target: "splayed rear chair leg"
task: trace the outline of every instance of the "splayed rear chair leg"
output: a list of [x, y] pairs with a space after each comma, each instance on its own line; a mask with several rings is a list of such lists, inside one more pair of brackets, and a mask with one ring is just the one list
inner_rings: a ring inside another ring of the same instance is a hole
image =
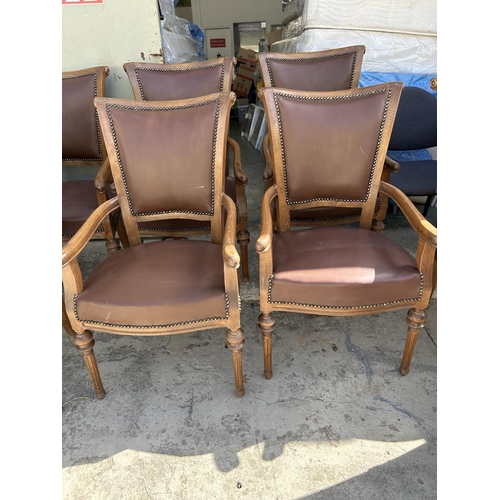
[[94, 386], [97, 399], [103, 399], [106, 393], [103, 387], [93, 349], [95, 342], [92, 333], [88, 330], [83, 331], [85, 332], [78, 334], [77, 332], [74, 336], [74, 342], [76, 347], [83, 355], [89, 373]]
[[420, 331], [425, 325], [427, 317], [427, 314], [425, 310], [418, 310], [413, 308], [408, 311], [407, 316], [408, 331], [407, 334], [405, 347], [401, 364], [399, 370], [400, 374], [404, 376], [408, 374], [413, 353], [418, 337]]
[[242, 397], [245, 392], [243, 384], [242, 354], [242, 348], [244, 344], [244, 333], [242, 329], [239, 329], [234, 332], [227, 330], [226, 337], [228, 348], [231, 350], [236, 387], [236, 392], [237, 396]]
[[272, 333], [275, 327], [275, 320], [272, 314], [267, 315], [265, 314], [260, 314], [258, 323], [259, 327], [262, 332], [263, 347], [264, 355], [264, 375], [266, 379], [272, 378]]

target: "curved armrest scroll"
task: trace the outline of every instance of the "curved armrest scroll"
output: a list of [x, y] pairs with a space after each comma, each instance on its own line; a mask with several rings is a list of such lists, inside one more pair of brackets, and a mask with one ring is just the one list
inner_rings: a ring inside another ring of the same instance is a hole
[[236, 181], [241, 184], [246, 185], [248, 182], [248, 177], [244, 172], [241, 165], [241, 156], [240, 147], [238, 143], [232, 138], [228, 136], [227, 142], [228, 146], [233, 150], [233, 170]]
[[96, 190], [100, 193], [105, 193], [106, 189], [106, 184], [108, 181], [111, 172], [109, 158], [106, 158], [99, 170], [95, 178], [94, 182], [94, 186]]
[[222, 245], [223, 249], [223, 258], [226, 265], [232, 268], [238, 268], [240, 264], [240, 257], [236, 249], [235, 242], [236, 244], [236, 226], [237, 216], [235, 203], [229, 196], [223, 193], [221, 198], [222, 204], [227, 211], [227, 214]]
[[256, 242], [255, 246], [258, 253], [263, 253], [269, 250], [271, 247], [273, 235], [273, 229], [274, 225], [271, 207], [271, 203], [278, 193], [278, 189], [275, 184], [265, 191], [262, 201], [262, 217], [261, 232]]
[[392, 173], [398, 172], [400, 170], [400, 166], [399, 163], [388, 156], [385, 157], [384, 165], [384, 169], [387, 170]]

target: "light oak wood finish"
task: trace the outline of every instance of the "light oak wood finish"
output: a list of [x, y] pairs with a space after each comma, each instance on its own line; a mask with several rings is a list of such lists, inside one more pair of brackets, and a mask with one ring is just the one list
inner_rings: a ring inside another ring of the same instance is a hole
[[[155, 336], [176, 334], [225, 327], [227, 344], [232, 354], [237, 396], [243, 396], [242, 348], [244, 344], [244, 335], [240, 322], [240, 304], [238, 271], [240, 257], [236, 249], [236, 208], [233, 200], [223, 192], [230, 110], [235, 100], [234, 93], [222, 92], [196, 98], [171, 101], [139, 102], [121, 99], [96, 98], [95, 102], [108, 152], [117, 195], [99, 206], [62, 250], [62, 271], [64, 290], [64, 324], [67, 332], [73, 336], [76, 347], [83, 354], [98, 398], [103, 397], [104, 393], [93, 349], [93, 331], [127, 335]], [[103, 220], [116, 210], [121, 211], [130, 246], [110, 255], [94, 269], [84, 283], [77, 259]], [[209, 242], [200, 238], [143, 242], [138, 227], [141, 222], [171, 218], [207, 221], [211, 228]], [[193, 146], [191, 133], [194, 116], [197, 121], [197, 143]], [[196, 160], [196, 166], [187, 177], [184, 169]]]
[[[176, 64], [164, 64], [133, 62], [125, 63], [123, 67], [129, 79], [135, 99], [141, 101], [182, 99], [196, 97], [216, 92], [223, 92], [230, 91], [236, 59], [232, 57], [224, 57], [210, 60]], [[235, 202], [238, 216], [237, 225], [237, 239], [241, 253], [241, 266], [242, 278], [246, 283], [249, 279], [248, 252], [248, 246], [250, 239], [248, 228], [246, 186], [248, 182], [248, 178], [242, 168], [240, 147], [234, 139], [228, 136], [227, 147], [228, 147], [225, 191]], [[182, 237], [210, 233], [210, 228], [205, 225], [193, 221], [183, 224], [178, 221], [172, 221], [159, 228], [156, 224], [143, 225], [139, 230], [142, 237]], [[193, 130], [196, 130], [196, 123], [193, 121]]]
[[[425, 325], [426, 311], [436, 283], [435, 258], [437, 247], [437, 231], [401, 191], [382, 179], [387, 149], [403, 84], [393, 82], [372, 87], [333, 92], [313, 92], [271, 88], [260, 89], [259, 96], [265, 106], [269, 132], [271, 153], [274, 159], [275, 183], [266, 190], [262, 200], [262, 217], [261, 232], [256, 244], [259, 259], [260, 315], [258, 323], [262, 333], [264, 356], [264, 374], [267, 379], [272, 377], [272, 333], [275, 328], [274, 311], [292, 312], [330, 316], [359, 316], [409, 308], [407, 338], [400, 367], [401, 376], [408, 373], [418, 333]], [[402, 247], [371, 228], [378, 194], [394, 199], [419, 237], [414, 257]], [[357, 227], [336, 226], [304, 228], [293, 228], [289, 214], [297, 204], [304, 207], [359, 207], [361, 213]], [[301, 163], [305, 158], [309, 163], [306, 183]], [[276, 206], [277, 217], [272, 213]]]

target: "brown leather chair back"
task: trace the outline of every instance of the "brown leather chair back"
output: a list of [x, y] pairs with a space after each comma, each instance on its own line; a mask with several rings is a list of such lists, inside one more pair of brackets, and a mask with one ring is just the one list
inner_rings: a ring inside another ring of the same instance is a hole
[[365, 51], [365, 46], [361, 45], [304, 53], [286, 53], [264, 52], [256, 55], [260, 68], [262, 80], [265, 87], [277, 87], [298, 90], [323, 91], [349, 89], [358, 87], [363, 58]]
[[124, 69], [128, 76], [131, 84], [135, 99], [148, 101], [185, 99], [214, 93], [231, 91], [233, 72], [236, 61], [233, 57], [225, 57], [210, 60], [176, 64], [163, 64], [130, 62], [123, 65]]
[[337, 207], [362, 209], [360, 227], [370, 228], [374, 214], [385, 156], [400, 95], [403, 86], [399, 81], [365, 88], [323, 93], [271, 88], [261, 89], [259, 94], [265, 105], [270, 132], [271, 146], [275, 160], [275, 173], [278, 190], [278, 229], [281, 233], [290, 228], [290, 210], [296, 208]]
[[106, 65], [74, 71], [62, 72], [62, 159], [63, 165], [76, 165], [80, 164], [101, 165], [107, 155], [103, 146], [97, 113], [93, 105], [93, 97], [100, 97], [105, 95], [105, 80], [110, 71]]
[[235, 95], [229, 91], [186, 100], [141, 102], [119, 99], [97, 98], [95, 102], [102, 128], [125, 224], [131, 244], [141, 243], [136, 222], [175, 218], [184, 218], [211, 221], [212, 237], [219, 241], [221, 237], [222, 213], [220, 199], [223, 192], [225, 157], [230, 109], [235, 100]]

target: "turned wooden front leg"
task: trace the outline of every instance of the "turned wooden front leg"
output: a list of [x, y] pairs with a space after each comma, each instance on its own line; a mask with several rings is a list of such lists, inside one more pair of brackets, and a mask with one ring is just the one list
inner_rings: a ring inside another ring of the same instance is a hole
[[241, 259], [242, 277], [244, 282], [249, 282], [249, 275], [248, 252], [248, 246], [250, 239], [250, 233], [246, 230], [241, 230], [237, 232], [237, 241], [240, 247], [241, 253]]
[[413, 308], [408, 311], [407, 316], [408, 331], [402, 361], [399, 370], [400, 374], [404, 376], [408, 374], [409, 368], [413, 353], [418, 337], [420, 331], [425, 325], [427, 317], [427, 312], [424, 310], [418, 310]]
[[242, 354], [242, 348], [244, 344], [244, 333], [242, 329], [239, 329], [233, 332], [228, 329], [226, 334], [226, 338], [228, 347], [232, 352], [233, 365], [236, 387], [236, 392], [237, 396], [242, 397], [245, 392], [243, 384]]
[[77, 334], [74, 335], [74, 342], [77, 349], [82, 353], [96, 393], [96, 397], [99, 399], [103, 399], [106, 393], [103, 387], [93, 349], [95, 342], [92, 333], [88, 330], [84, 330], [83, 333]]
[[273, 315], [260, 314], [258, 322], [262, 335], [264, 358], [264, 375], [266, 379], [272, 378], [272, 333], [275, 327], [275, 321]]

